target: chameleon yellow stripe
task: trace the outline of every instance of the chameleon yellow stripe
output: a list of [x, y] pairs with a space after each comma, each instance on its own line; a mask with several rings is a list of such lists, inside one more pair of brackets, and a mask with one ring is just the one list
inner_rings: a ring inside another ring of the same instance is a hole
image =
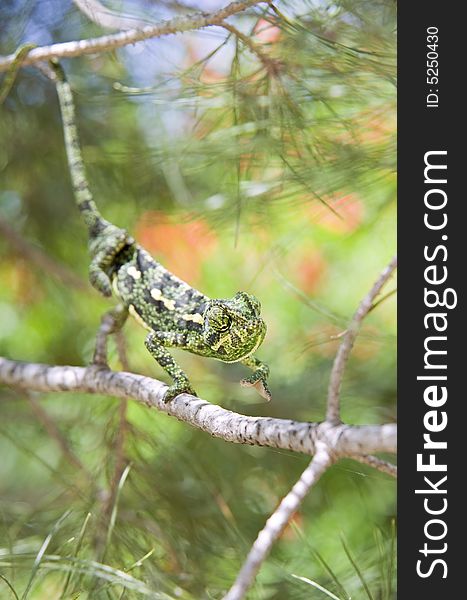
[[204, 319], [202, 315], [198, 313], [194, 313], [196, 314], [188, 314], [182, 315], [182, 319], [186, 321], [190, 321], [195, 322], [200, 324], [204, 324]]
[[171, 299], [168, 299], [163, 296], [161, 291], [157, 288], [153, 288], [150, 292], [151, 296], [154, 300], [161, 301], [168, 310], [174, 310], [175, 308], [175, 301]]
[[127, 270], [128, 275], [132, 277], [133, 279], [137, 280], [141, 278], [141, 272], [133, 266], [130, 266]]

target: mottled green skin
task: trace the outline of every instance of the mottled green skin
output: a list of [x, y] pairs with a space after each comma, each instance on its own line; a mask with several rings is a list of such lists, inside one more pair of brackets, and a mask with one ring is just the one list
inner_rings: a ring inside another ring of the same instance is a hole
[[186, 375], [174, 360], [166, 348], [177, 347], [199, 355], [227, 362], [240, 362], [254, 370], [253, 374], [240, 383], [247, 386], [254, 386], [261, 395], [269, 400], [271, 396], [266, 382], [269, 372], [269, 368], [252, 355], [263, 341], [267, 328], [260, 315], [260, 303], [255, 297], [245, 292], [239, 292], [231, 299], [211, 299], [176, 277], [156, 261], [123, 230], [103, 219], [94, 202], [86, 180], [75, 121], [74, 106], [71, 90], [59, 63], [52, 63], [60, 102], [68, 160], [76, 201], [89, 231], [89, 246], [91, 255], [90, 280], [93, 286], [106, 296], [110, 296], [113, 291], [123, 304], [123, 310], [114, 311], [114, 325], [122, 326], [128, 312], [149, 331], [145, 344], [149, 351], [159, 364], [174, 379], [163, 400], [168, 401], [183, 392], [195, 394]]

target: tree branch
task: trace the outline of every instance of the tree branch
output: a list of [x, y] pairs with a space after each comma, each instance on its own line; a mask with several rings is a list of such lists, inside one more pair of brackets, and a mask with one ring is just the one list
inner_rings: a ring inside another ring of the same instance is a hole
[[[21, 66], [31, 65], [39, 61], [45, 61], [55, 58], [71, 57], [100, 52], [105, 52], [144, 40], [220, 24], [227, 18], [265, 1], [266, 0], [238, 0], [212, 13], [198, 13], [178, 17], [153, 25], [149, 25], [95, 38], [67, 42], [40, 47], [30, 50], [28, 54], [22, 58]], [[16, 54], [0, 57], [0, 72], [8, 69], [9, 65], [15, 61]]]
[[397, 477], [397, 466], [387, 461], [381, 459], [377, 457], [369, 455], [350, 454], [346, 457], [354, 460], [372, 467], [391, 476], [395, 478]]
[[397, 266], [397, 257], [393, 257], [391, 261], [381, 274], [369, 292], [361, 302], [350, 323], [345, 333], [336, 355], [331, 372], [328, 394], [326, 420], [332, 423], [336, 423], [340, 422], [340, 390], [343, 376], [347, 362], [359, 331], [362, 322], [365, 317], [372, 308], [374, 300], [393, 273]]
[[202, 399], [185, 394], [180, 395], [167, 404], [162, 401], [167, 386], [161, 382], [151, 378], [127, 372], [117, 372], [95, 367], [50, 366], [39, 364], [17, 362], [0, 357], [0, 383], [36, 391], [53, 392], [76, 391], [101, 394], [134, 400], [157, 409], [225, 441], [285, 449], [310, 455], [315, 454], [317, 441], [323, 442], [337, 458], [351, 454], [371, 454], [381, 452], [396, 453], [396, 424], [354, 426], [345, 424], [315, 423], [263, 417], [251, 417], [229, 411]]
[[327, 448], [318, 444], [317, 452], [306, 469], [287, 495], [283, 498], [279, 505], [269, 518], [253, 545], [232, 587], [223, 600], [242, 600], [255, 578], [262, 564], [267, 557], [274, 543], [282, 533], [290, 519], [299, 507], [310, 490], [327, 468], [332, 464], [333, 460]]

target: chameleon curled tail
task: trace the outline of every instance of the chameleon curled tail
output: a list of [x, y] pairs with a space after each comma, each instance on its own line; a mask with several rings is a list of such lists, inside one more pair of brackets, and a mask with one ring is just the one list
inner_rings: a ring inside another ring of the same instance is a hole
[[55, 80], [60, 105], [67, 158], [76, 204], [81, 213], [89, 233], [89, 244], [92, 260], [89, 269], [89, 276], [92, 285], [105, 296], [111, 296], [112, 292], [109, 274], [116, 257], [124, 248], [134, 245], [134, 241], [124, 229], [119, 228], [105, 220], [101, 215], [93, 199], [87, 180], [81, 152], [75, 114], [75, 110], [72, 92], [62, 67], [57, 61], [51, 61], [50, 64], [55, 75]]

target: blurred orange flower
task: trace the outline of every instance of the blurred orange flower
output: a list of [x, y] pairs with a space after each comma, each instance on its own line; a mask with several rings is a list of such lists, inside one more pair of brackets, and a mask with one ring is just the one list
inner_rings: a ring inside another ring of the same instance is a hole
[[312, 295], [316, 293], [322, 280], [327, 265], [325, 260], [321, 254], [315, 250], [299, 259], [296, 264], [296, 276], [299, 288], [308, 295]]
[[172, 272], [177, 276], [193, 285], [197, 285], [200, 279], [202, 263], [210, 255], [217, 245], [217, 237], [204, 220], [199, 219], [182, 222], [174, 222], [165, 214], [155, 211], [149, 211], [143, 214], [136, 227], [136, 236], [139, 242]]
[[[198, 63], [203, 59], [205, 52], [203, 46], [197, 43], [196, 38], [191, 40], [190, 40], [189, 36], [185, 42], [186, 54], [184, 61], [187, 69]], [[201, 82], [205, 84], [217, 83], [226, 79], [226, 75], [213, 66], [212, 62], [206, 61], [203, 66], [199, 77]], [[209, 90], [201, 91], [201, 95], [210, 95]]]
[[30, 268], [28, 263], [22, 259], [15, 258], [10, 261], [5, 263], [0, 271], [0, 279], [3, 283], [11, 295], [12, 300], [20, 306], [26, 306], [39, 301], [43, 296], [41, 281]]
[[340, 195], [336, 194], [333, 198], [325, 197], [324, 199], [329, 206], [336, 211], [335, 213], [325, 206], [313, 204], [311, 210], [311, 219], [325, 229], [334, 233], [348, 234], [358, 228], [364, 217], [364, 206], [358, 195], [354, 193], [348, 194]]
[[256, 41], [259, 43], [265, 44], [269, 43], [270, 44], [274, 43], [278, 41], [281, 35], [281, 31], [279, 27], [273, 25], [268, 21], [264, 19], [259, 19], [256, 24], [254, 30]]

